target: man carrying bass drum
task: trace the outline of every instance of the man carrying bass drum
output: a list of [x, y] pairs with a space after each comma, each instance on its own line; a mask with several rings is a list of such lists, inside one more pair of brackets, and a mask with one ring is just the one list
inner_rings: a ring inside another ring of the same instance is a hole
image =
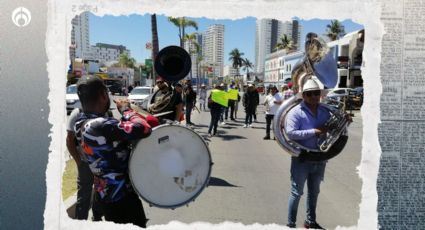
[[126, 100], [114, 100], [118, 110], [122, 115], [120, 120], [110, 117], [103, 116], [110, 106], [110, 102], [107, 89], [102, 80], [95, 76], [86, 76], [81, 77], [77, 84], [77, 92], [83, 107], [83, 112], [78, 115], [74, 129], [78, 142], [94, 176], [94, 182], [95, 194], [105, 216], [105, 220], [117, 223], [131, 223], [139, 226], [145, 228], [147, 220], [143, 208], [141, 201], [131, 185], [128, 172], [128, 164], [131, 146], [130, 141], [136, 140], [147, 137], [151, 134], [152, 128], [158, 125], [159, 123], [157, 118], [149, 115], [144, 117], [130, 108], [130, 103]]

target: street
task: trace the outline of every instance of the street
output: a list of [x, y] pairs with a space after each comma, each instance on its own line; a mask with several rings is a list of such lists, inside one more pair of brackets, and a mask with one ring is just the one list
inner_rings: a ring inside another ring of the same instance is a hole
[[[210, 116], [209, 112], [202, 111], [199, 115], [195, 110], [192, 114], [192, 121], [197, 125], [193, 127], [209, 144], [212, 159], [214, 163], [209, 184], [193, 203], [173, 210], [151, 207], [143, 201], [146, 214], [149, 220], [148, 225], [166, 224], [173, 220], [188, 223], [199, 221], [214, 223], [220, 223], [225, 221], [240, 222], [246, 225], [255, 223], [287, 225], [287, 209], [290, 186], [290, 155], [283, 150], [275, 140], [263, 140], [265, 133], [265, 119], [263, 106], [259, 106], [257, 110], [258, 123], [253, 123], [253, 128], [243, 128], [245, 114], [241, 103], [240, 105], [236, 122], [228, 120], [226, 125], [220, 125], [218, 129], [218, 136], [208, 137], [207, 132]], [[356, 168], [360, 163], [361, 155], [362, 119], [358, 110], [354, 112], [353, 122], [349, 128], [349, 140], [343, 152], [328, 161], [324, 182], [322, 182], [317, 211], [317, 222], [327, 229], [333, 229], [338, 226], [355, 226], [359, 216], [359, 207], [361, 196], [361, 181], [358, 176]], [[305, 217], [305, 207], [306, 187], [298, 209], [297, 227], [301, 227]]]

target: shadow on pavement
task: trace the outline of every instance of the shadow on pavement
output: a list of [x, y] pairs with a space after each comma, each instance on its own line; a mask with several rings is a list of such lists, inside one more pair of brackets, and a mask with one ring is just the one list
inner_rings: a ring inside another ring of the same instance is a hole
[[237, 135], [222, 135], [220, 132], [218, 137], [222, 138], [224, 142], [225, 141], [230, 141], [238, 139], [247, 139], [246, 137]]
[[231, 184], [224, 180], [219, 178], [214, 177], [210, 177], [210, 179], [208, 185], [209, 186], [215, 186], [232, 187], [240, 187], [232, 184]]

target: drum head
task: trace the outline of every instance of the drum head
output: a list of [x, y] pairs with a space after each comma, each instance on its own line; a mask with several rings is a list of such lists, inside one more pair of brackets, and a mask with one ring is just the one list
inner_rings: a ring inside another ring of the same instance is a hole
[[209, 150], [202, 137], [193, 131], [183, 126], [166, 124], [153, 128], [152, 134], [147, 138], [141, 139], [137, 144], [131, 155], [129, 163], [129, 170], [130, 178], [134, 188], [141, 198], [153, 206], [164, 208], [175, 208], [186, 204], [194, 200], [200, 193], [207, 184], [211, 173], [211, 159]]

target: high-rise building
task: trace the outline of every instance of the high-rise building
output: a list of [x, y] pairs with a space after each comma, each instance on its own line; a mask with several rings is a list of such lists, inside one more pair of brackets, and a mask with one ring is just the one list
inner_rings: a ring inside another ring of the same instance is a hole
[[90, 44], [89, 27], [89, 12], [84, 12], [79, 15], [75, 16], [72, 20], [71, 43], [70, 52], [70, 56], [71, 60], [76, 59], [74, 58], [91, 59], [92, 56]]
[[275, 48], [280, 38], [285, 34], [291, 39], [296, 46], [296, 50], [299, 50], [299, 46], [302, 28], [298, 21], [294, 20], [291, 22], [282, 22], [277, 20], [271, 19], [261, 19], [256, 21], [256, 34], [255, 57], [255, 71], [260, 74], [264, 73], [265, 56], [275, 51]]
[[221, 77], [223, 76], [224, 54], [224, 25], [220, 24], [214, 24], [209, 26], [207, 31], [203, 33], [202, 38], [202, 50], [203, 62], [211, 68], [212, 68], [212, 72], [213, 76]]

